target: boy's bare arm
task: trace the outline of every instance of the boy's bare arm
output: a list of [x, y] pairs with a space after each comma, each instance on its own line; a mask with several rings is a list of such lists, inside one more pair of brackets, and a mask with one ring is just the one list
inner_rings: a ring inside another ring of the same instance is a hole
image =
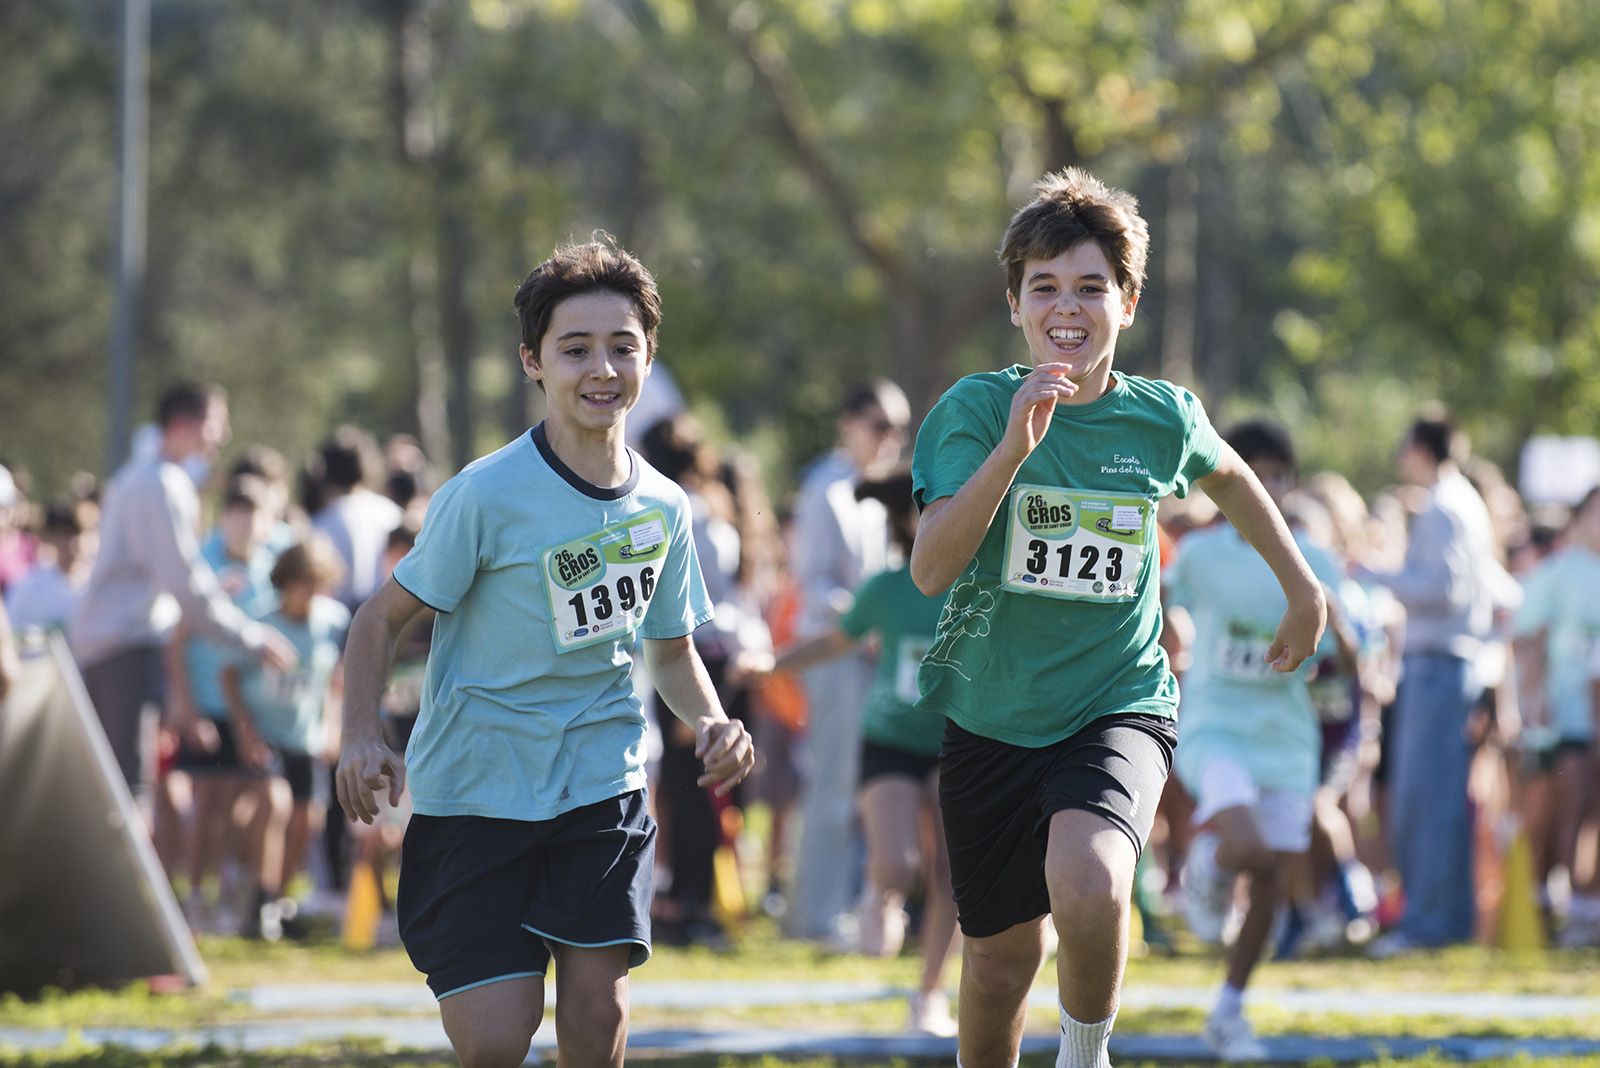
[[1231, 447], [1224, 445], [1222, 461], [1216, 470], [1197, 481], [1227, 519], [1272, 568], [1289, 603], [1267, 656], [1274, 669], [1284, 672], [1293, 671], [1315, 651], [1327, 621], [1326, 599], [1321, 585], [1302, 556], [1278, 510], [1255, 475]]
[[914, 583], [928, 597], [944, 593], [962, 573], [977, 552], [1021, 465], [1041, 442], [1052, 421], [1056, 403], [1071, 397], [1079, 388], [1062, 374], [1063, 364], [1041, 364], [1029, 374], [1013, 398], [1005, 434], [981, 466], [953, 496], [932, 501], [923, 509], [909, 565]]
[[707, 772], [696, 781], [700, 786], [713, 785], [717, 794], [724, 795], [748, 775], [754, 764], [753, 744], [742, 723], [728, 718], [720, 703], [710, 678], [689, 636], [670, 639], [646, 639], [643, 644], [649, 678], [675, 717], [695, 728], [696, 756], [702, 760]]
[[397, 637], [409, 622], [430, 608], [391, 578], [358, 609], [349, 629], [344, 658], [344, 697], [340, 725], [340, 755], [336, 775], [336, 793], [348, 818], [370, 824], [378, 813], [377, 792], [387, 785], [390, 805], [397, 804], [405, 782], [404, 760], [384, 743], [379, 718], [379, 702], [385, 687]]

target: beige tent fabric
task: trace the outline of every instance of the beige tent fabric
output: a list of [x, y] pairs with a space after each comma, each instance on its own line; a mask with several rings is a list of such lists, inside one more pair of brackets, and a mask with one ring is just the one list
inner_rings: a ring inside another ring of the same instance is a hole
[[52, 986], [110, 985], [152, 975], [178, 975], [195, 985], [207, 975], [64, 642], [57, 636], [22, 664], [22, 673], [0, 710], [0, 991], [33, 992]]

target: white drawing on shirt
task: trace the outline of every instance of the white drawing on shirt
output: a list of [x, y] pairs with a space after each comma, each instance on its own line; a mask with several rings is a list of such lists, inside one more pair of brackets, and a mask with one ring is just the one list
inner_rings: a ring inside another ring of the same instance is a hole
[[950, 668], [968, 682], [972, 681], [971, 677], [961, 670], [961, 661], [952, 658], [955, 644], [962, 638], [968, 636], [982, 638], [990, 634], [989, 614], [993, 611], [996, 601], [992, 591], [981, 590], [958, 609], [957, 602], [967, 599], [963, 592], [969, 588], [977, 589], [974, 567], [952, 590], [946, 601], [939, 621], [936, 641], [923, 660], [923, 664]]

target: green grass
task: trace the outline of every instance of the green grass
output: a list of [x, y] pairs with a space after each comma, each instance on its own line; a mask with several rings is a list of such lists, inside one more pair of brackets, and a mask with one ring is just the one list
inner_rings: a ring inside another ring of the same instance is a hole
[[[208, 1024], [232, 1023], [260, 1016], [232, 993], [258, 984], [422, 982], [398, 948], [352, 954], [333, 940], [263, 945], [233, 938], [203, 938], [199, 947], [211, 974], [207, 986], [174, 994], [153, 995], [142, 982], [111, 990], [50, 991], [38, 999], [0, 998], [0, 1027], [67, 1029], [114, 1025], [185, 1030]], [[1466, 947], [1379, 963], [1356, 957], [1264, 964], [1256, 975], [1259, 988], [1350, 991], [1535, 993], [1600, 997], [1600, 952], [1554, 954], [1536, 959], [1509, 957], [1485, 948]], [[918, 962], [910, 955], [887, 961], [839, 955], [778, 938], [769, 922], [755, 923], [729, 952], [661, 947], [634, 979], [639, 984], [680, 981], [757, 982], [787, 980], [879, 983], [902, 991], [914, 985]], [[312, 1045], [264, 1055], [179, 1045], [155, 1054], [78, 1043], [42, 1055], [0, 1051], [3, 1068], [134, 1068], [222, 1066], [236, 1068], [399, 1064], [427, 1068], [450, 1063], [436, 1054], [414, 1054], [359, 1042]], [[1427, 1017], [1288, 1012], [1256, 1006], [1251, 1017], [1263, 1034], [1368, 1035], [1600, 1038], [1600, 1019], [1527, 1020], [1463, 1015]], [[896, 1031], [904, 1025], [905, 1002], [894, 997], [856, 1003], [678, 1011], [639, 1008], [633, 1015], [635, 1028], [676, 1027], [704, 1029], [805, 1026], [821, 1031]], [[1211, 989], [1220, 981], [1222, 963], [1216, 953], [1181, 944], [1177, 956], [1145, 956], [1130, 961], [1128, 983]], [[1119, 1014], [1118, 1033], [1197, 1033], [1203, 1021], [1200, 1010], [1129, 1008]], [[722, 1057], [647, 1058], [655, 1065], [709, 1068], [755, 1065], [834, 1066], [835, 1060]], [[1054, 1030], [1053, 1013], [1038, 1010], [1030, 1015], [1031, 1029]], [[1422, 1058], [1381, 1063], [1416, 1068], [1451, 1062]], [[1560, 1068], [1580, 1061], [1540, 1060], [1540, 1068]], [[1047, 1066], [1053, 1058], [1024, 1058], [1024, 1064]], [[1046, 987], [1054, 981], [1048, 965], [1039, 980]], [[957, 969], [953, 968], [947, 985], [954, 990]]]

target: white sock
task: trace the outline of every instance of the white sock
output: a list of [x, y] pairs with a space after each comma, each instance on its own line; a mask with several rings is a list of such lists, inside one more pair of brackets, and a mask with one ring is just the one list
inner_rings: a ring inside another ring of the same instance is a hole
[[1213, 1016], [1221, 1017], [1228, 1016], [1237, 1016], [1242, 1014], [1242, 1008], [1243, 990], [1225, 982], [1220, 989], [1212, 1012]]
[[1086, 1023], [1076, 1020], [1061, 1006], [1060, 1013], [1062, 1035], [1056, 1064], [1057, 1068], [1109, 1068], [1108, 1044], [1116, 1014], [1116, 1010], [1100, 1022]]

